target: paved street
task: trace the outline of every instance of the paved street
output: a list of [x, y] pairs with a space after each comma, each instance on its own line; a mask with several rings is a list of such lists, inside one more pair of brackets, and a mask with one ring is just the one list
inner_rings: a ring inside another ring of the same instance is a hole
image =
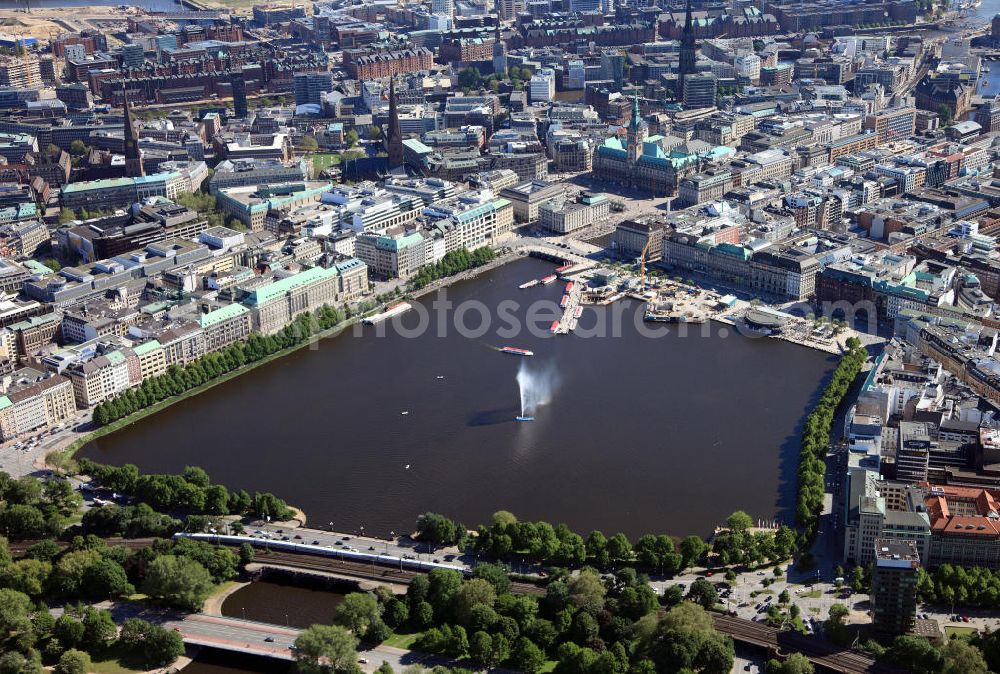
[[[289, 660], [293, 659], [292, 645], [302, 630], [227, 617], [197, 614], [163, 623], [165, 627], [179, 631], [189, 644], [214, 647], [232, 651]], [[358, 650], [358, 661], [363, 671], [372, 672], [383, 662], [388, 662], [397, 672], [411, 665], [418, 664], [428, 667], [441, 665], [454, 667], [458, 665], [447, 658], [384, 645]]]
[[[54, 433], [46, 432], [25, 434], [9, 440], [0, 445], [0, 469], [15, 477], [37, 474], [43, 469], [46, 455], [53, 451], [64, 449], [78, 439], [85, 436], [94, 429], [90, 428], [91, 410], [78, 410], [75, 417], [66, 421], [63, 429]], [[28, 446], [32, 439], [36, 439], [34, 446]]]

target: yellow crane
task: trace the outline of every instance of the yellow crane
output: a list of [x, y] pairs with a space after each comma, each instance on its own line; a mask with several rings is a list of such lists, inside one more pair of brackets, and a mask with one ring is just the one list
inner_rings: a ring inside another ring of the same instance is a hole
[[646, 267], [646, 260], [649, 248], [652, 241], [652, 230], [641, 253], [640, 260], [640, 293], [644, 293], [646, 289], [645, 283]]

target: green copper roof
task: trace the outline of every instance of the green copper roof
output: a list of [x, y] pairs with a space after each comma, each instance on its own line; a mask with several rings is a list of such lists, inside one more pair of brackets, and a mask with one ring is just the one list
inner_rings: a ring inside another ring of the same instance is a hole
[[199, 323], [202, 328], [206, 328], [221, 322], [234, 318], [243, 314], [248, 313], [249, 310], [238, 304], [230, 304], [214, 311], [201, 315], [199, 319]]
[[260, 306], [270, 301], [281, 298], [294, 290], [338, 274], [337, 268], [328, 269], [320, 267], [314, 267], [252, 291], [248, 295], [246, 302], [249, 306]]
[[136, 346], [133, 350], [137, 356], [142, 356], [157, 349], [162, 348], [160, 343], [157, 340], [153, 339]]

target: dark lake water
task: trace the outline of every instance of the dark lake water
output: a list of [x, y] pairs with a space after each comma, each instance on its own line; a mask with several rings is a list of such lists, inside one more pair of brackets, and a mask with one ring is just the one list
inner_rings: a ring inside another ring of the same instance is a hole
[[336, 609], [343, 599], [344, 594], [324, 589], [300, 586], [296, 584], [261, 581], [255, 581], [235, 592], [224, 600], [221, 610], [222, 614], [226, 616], [291, 627], [305, 628], [313, 624], [332, 624]]
[[266, 658], [210, 649], [202, 649], [193, 661], [182, 669], [183, 674], [293, 674], [297, 671], [293, 663]]
[[[142, 470], [179, 472], [186, 465], [202, 465], [215, 480], [236, 488], [273, 492], [306, 511], [312, 524], [375, 535], [411, 531], [418, 513], [439, 511], [473, 526], [503, 508], [523, 518], [564, 522], [584, 534], [594, 528], [636, 536], [646, 533], [707, 534], [732, 511], [743, 508], [754, 517], [792, 519], [798, 430], [837, 359], [780, 341], [745, 338], [720, 325], [693, 326], [686, 337], [673, 328], [666, 337], [651, 338], [641, 335], [641, 305], [637, 302], [584, 311], [577, 334], [552, 336], [546, 330], [562, 292], [562, 283], [518, 291], [519, 283], [552, 272], [552, 264], [525, 259], [449, 288], [446, 297], [461, 308], [473, 299], [491, 311], [508, 299], [522, 305], [508, 314], [523, 321], [532, 302], [543, 300], [549, 312], [541, 312], [539, 334], [498, 335], [499, 319], [483, 335], [459, 336], [449, 315], [446, 337], [433, 330], [415, 337], [369, 327], [322, 341], [315, 350], [300, 350], [86, 446], [81, 455], [112, 464], [135, 463]], [[515, 376], [526, 365], [538, 380], [552, 381], [551, 401], [537, 410], [535, 422], [518, 423], [520, 393]], [[584, 337], [582, 332], [610, 324], [614, 313], [622, 313], [620, 336]], [[534, 350], [534, 358], [520, 358], [495, 351], [502, 344]], [[414, 310], [403, 316], [403, 327], [414, 327], [420, 316]], [[478, 312], [468, 310], [464, 324], [478, 326]]]

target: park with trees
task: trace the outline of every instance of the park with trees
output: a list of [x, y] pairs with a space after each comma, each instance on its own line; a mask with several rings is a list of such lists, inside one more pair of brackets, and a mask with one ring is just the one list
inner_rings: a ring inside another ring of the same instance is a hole
[[715, 631], [711, 619], [700, 604], [670, 594], [661, 603], [645, 577], [628, 568], [604, 577], [591, 567], [550, 581], [543, 596], [513, 594], [506, 570], [499, 566], [482, 563], [468, 579], [453, 570], [436, 569], [411, 581], [405, 596], [397, 597], [387, 590], [349, 594], [338, 608], [333, 625], [316, 625], [303, 632], [296, 642], [296, 659], [303, 671], [322, 671], [323, 663], [332, 663], [333, 671], [350, 672], [357, 667], [354, 653], [359, 643], [402, 643], [420, 651], [442, 655], [471, 670], [498, 667], [531, 674], [546, 670], [561, 674], [682, 672], [729, 673], [734, 659], [733, 641]]

